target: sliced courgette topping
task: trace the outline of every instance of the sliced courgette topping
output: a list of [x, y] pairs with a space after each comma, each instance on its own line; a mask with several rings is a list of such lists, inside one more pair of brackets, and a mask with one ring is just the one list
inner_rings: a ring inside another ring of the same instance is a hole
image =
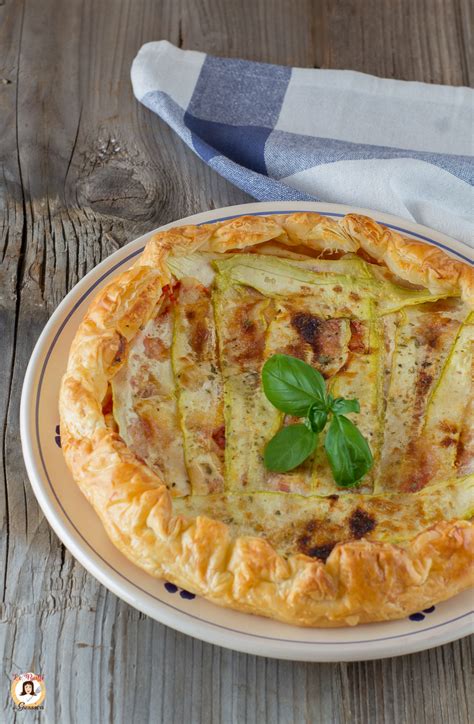
[[471, 313], [460, 328], [453, 346], [429, 399], [424, 425], [419, 446], [424, 464], [430, 467], [432, 474], [430, 483], [445, 479], [455, 475], [459, 443], [463, 420], [472, 394], [472, 370], [474, 327], [474, 314]]
[[215, 261], [214, 264], [221, 274], [227, 278], [229, 283], [250, 286], [266, 296], [285, 299], [289, 296], [311, 296], [314, 305], [318, 308], [319, 316], [323, 318], [348, 317], [365, 319], [369, 317], [371, 312], [370, 298], [374, 296], [378, 284], [374, 281], [368, 280], [363, 283], [341, 274], [313, 272], [282, 259], [260, 255], [240, 254], [227, 259]]
[[217, 343], [213, 312], [210, 296], [199, 282], [194, 279], [184, 278], [177, 292], [172, 350], [172, 362], [177, 383], [179, 416], [184, 440], [184, 454], [193, 494], [201, 495], [222, 490], [224, 486], [224, 471], [223, 466], [225, 441], [222, 386], [217, 355]]
[[426, 443], [420, 441], [430, 398], [442, 373], [444, 365], [449, 355], [462, 321], [463, 311], [461, 307], [434, 312], [429, 305], [416, 307], [409, 307], [404, 310], [397, 332], [386, 405], [383, 448], [374, 491], [398, 491], [413, 492], [425, 486], [433, 478], [435, 471], [426, 452]]
[[[176, 497], [177, 512], [207, 515], [228, 522], [238, 534], [264, 534], [281, 553], [298, 552], [325, 558], [336, 542], [364, 536], [400, 543], [441, 519], [468, 517], [473, 511], [474, 409], [472, 394], [474, 314], [466, 318], [466, 307], [456, 300], [399, 285], [381, 268], [351, 253], [339, 259], [305, 258], [295, 254], [271, 256], [262, 251], [219, 255], [207, 252], [167, 258], [168, 267], [178, 281], [171, 301], [163, 300], [155, 316], [133, 342], [128, 360], [112, 381], [114, 413], [120, 432], [130, 448], [162, 477]], [[369, 442], [374, 458], [373, 468], [355, 489], [343, 490], [336, 485], [327, 461], [322, 432], [314, 455], [289, 473], [270, 473], [262, 462], [265, 446], [282, 426], [301, 421], [277, 411], [262, 393], [261, 372], [264, 361], [277, 352], [301, 358], [321, 371], [333, 396], [359, 400], [361, 413], [348, 414]]]
[[[319, 370], [327, 379], [335, 375], [346, 364], [350, 354], [349, 347], [351, 336], [351, 322], [343, 318], [326, 320], [318, 316], [318, 305], [309, 297], [295, 297], [288, 303], [281, 300], [276, 301], [276, 314], [268, 328], [264, 355], [266, 360], [277, 352], [299, 357]], [[312, 487], [312, 463], [311, 458], [294, 470], [283, 474], [266, 472], [266, 477], [261, 488], [304, 493], [310, 492]], [[300, 422], [298, 419], [280, 414], [280, 420], [285, 425]], [[268, 430], [269, 434], [263, 447], [267, 444], [276, 432], [273, 427]]]
[[[371, 320], [351, 322], [352, 335], [349, 344], [350, 353], [346, 366], [330, 381], [330, 389], [333, 396], [360, 400], [360, 413], [347, 415], [357, 426], [369, 443], [374, 459], [374, 467], [363, 479], [356, 490], [364, 492], [371, 492], [373, 488], [373, 479], [380, 451], [382, 436], [382, 413], [383, 357], [384, 351], [381, 322], [373, 316]], [[342, 490], [335, 483], [324, 449], [324, 433], [315, 455], [313, 471], [313, 489], [319, 494], [331, 495]]]
[[232, 286], [227, 279], [217, 277], [213, 296], [213, 300], [219, 343], [221, 371], [223, 376], [226, 441], [225, 454], [226, 488], [231, 491], [261, 488], [264, 483], [266, 471], [263, 462], [263, 448], [265, 443], [278, 429], [281, 419], [280, 414], [267, 400], [261, 386], [261, 370], [264, 359], [265, 339], [268, 326], [274, 313], [274, 307], [271, 301], [252, 289]]
[[219, 255], [202, 252], [184, 256], [169, 256], [166, 261], [168, 267], [174, 275], [176, 279], [180, 280], [185, 277], [190, 278], [194, 278], [206, 287], [210, 287], [214, 279], [215, 270], [211, 262]]
[[114, 415], [121, 436], [133, 452], [156, 472], [174, 495], [186, 495], [190, 493], [190, 485], [184, 459], [182, 435], [179, 424], [175, 384], [170, 352], [173, 329], [173, 312], [166, 299], [157, 310], [156, 314], [136, 337], [127, 362], [112, 379], [113, 405]]
[[266, 492], [235, 495], [217, 495], [190, 499], [184, 498], [177, 499], [174, 506], [176, 513], [184, 515], [202, 515], [221, 520], [229, 525], [236, 535], [264, 535], [281, 554], [304, 553], [313, 557], [325, 559], [336, 543], [361, 537], [401, 544], [412, 538], [427, 527], [446, 519], [468, 519], [473, 512], [474, 474], [461, 479], [451, 479], [441, 485], [433, 486], [414, 494], [363, 495], [357, 492], [347, 495], [324, 497], [317, 495], [299, 495], [281, 492]]

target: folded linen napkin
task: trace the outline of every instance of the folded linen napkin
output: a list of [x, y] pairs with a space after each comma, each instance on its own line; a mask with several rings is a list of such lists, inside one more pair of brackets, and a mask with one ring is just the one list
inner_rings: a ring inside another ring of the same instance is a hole
[[474, 245], [474, 138], [473, 134], [474, 93], [472, 89], [384, 79], [352, 71], [302, 69], [211, 56], [200, 52], [180, 50], [165, 40], [144, 44], [133, 62], [131, 76], [136, 98], [165, 120], [194, 151], [217, 172], [258, 200], [315, 200], [349, 204], [392, 213], [437, 229]]

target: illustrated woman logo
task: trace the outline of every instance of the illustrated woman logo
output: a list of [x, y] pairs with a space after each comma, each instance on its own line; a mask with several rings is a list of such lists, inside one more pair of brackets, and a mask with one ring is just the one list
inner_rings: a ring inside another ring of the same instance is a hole
[[11, 694], [14, 701], [18, 708], [36, 708], [41, 705], [45, 697], [45, 687], [43, 677], [32, 673], [25, 673], [14, 677], [11, 688]]
[[19, 694], [19, 698], [28, 704], [37, 702], [36, 701], [40, 697], [41, 691], [40, 686], [35, 689], [33, 681], [23, 681], [21, 693]]

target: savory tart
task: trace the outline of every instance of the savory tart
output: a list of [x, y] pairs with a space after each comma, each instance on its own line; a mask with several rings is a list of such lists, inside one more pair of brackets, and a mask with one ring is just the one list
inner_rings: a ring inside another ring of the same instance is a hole
[[[165, 578], [221, 605], [303, 626], [339, 626], [398, 618], [450, 597], [469, 586], [473, 577], [474, 396], [473, 391], [474, 270], [436, 248], [404, 237], [366, 217], [350, 214], [337, 221], [312, 212], [286, 215], [247, 216], [213, 224], [180, 227], [155, 234], [133, 267], [118, 276], [95, 298], [73, 341], [60, 395], [62, 448], [73, 477], [100, 517], [112, 542], [132, 561], [153, 576]], [[374, 463], [357, 484], [344, 488], [336, 482], [324, 450], [324, 431], [305, 462], [284, 473], [267, 468], [263, 451], [277, 432], [296, 421], [273, 406], [262, 390], [262, 367], [274, 354], [292, 356], [320, 372], [332, 396], [358, 399], [360, 413], [347, 413], [369, 445]]]

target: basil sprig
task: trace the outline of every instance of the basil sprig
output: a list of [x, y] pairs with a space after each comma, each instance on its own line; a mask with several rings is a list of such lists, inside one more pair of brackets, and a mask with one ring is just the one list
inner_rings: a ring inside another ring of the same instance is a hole
[[295, 417], [304, 417], [303, 423], [293, 424], [283, 427], [270, 441], [265, 448], [264, 461], [267, 469], [277, 472], [286, 472], [293, 469], [305, 461], [315, 450], [320, 432], [324, 429], [329, 418], [330, 422], [326, 435], [324, 445], [335, 482], [342, 487], [352, 487], [360, 481], [373, 465], [373, 458], [369, 445], [357, 428], [344, 414], [361, 412], [358, 400], [335, 398], [327, 392], [324, 379], [320, 373], [302, 360], [283, 354], [275, 354], [265, 362], [262, 372], [262, 382], [265, 395], [276, 408]]
[[322, 405], [326, 398], [326, 389], [323, 377], [319, 372], [300, 359], [282, 354], [275, 354], [265, 362], [262, 372], [262, 381], [265, 394], [269, 401], [278, 409], [288, 414], [299, 417], [305, 416], [309, 408], [313, 403], [318, 402]]
[[266, 467], [273, 471], [280, 472], [286, 472], [296, 467], [306, 460], [314, 451], [317, 441], [317, 435], [304, 424], [292, 424], [281, 429], [269, 442], [266, 447], [264, 455]]

